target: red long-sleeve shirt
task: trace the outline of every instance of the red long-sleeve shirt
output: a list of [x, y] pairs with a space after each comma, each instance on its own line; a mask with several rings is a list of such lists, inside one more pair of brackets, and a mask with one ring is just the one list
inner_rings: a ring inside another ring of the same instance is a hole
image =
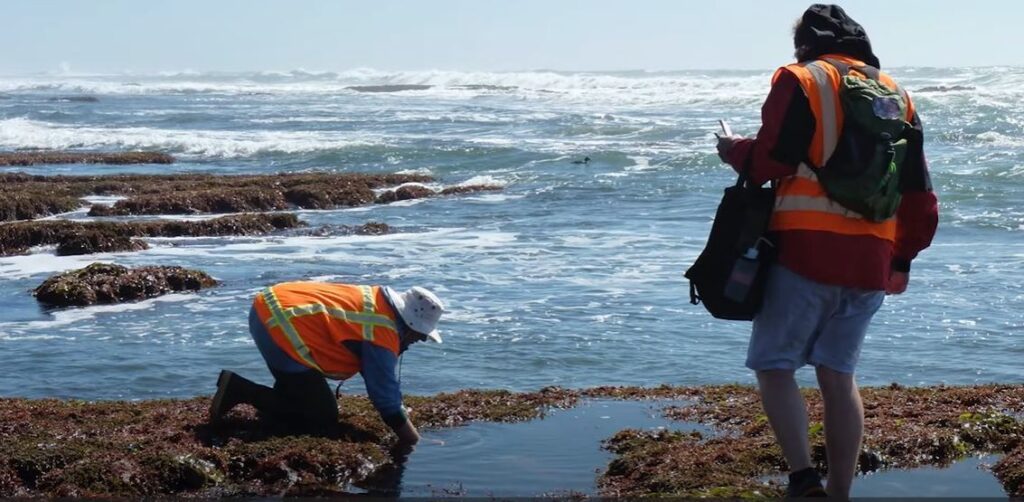
[[[792, 230], [777, 232], [778, 260], [780, 264], [803, 276], [822, 283], [873, 290], [884, 290], [892, 270], [909, 272], [911, 262], [919, 252], [929, 246], [937, 228], [938, 216], [937, 198], [932, 190], [920, 133], [911, 144], [901, 175], [902, 200], [897, 213], [897, 233], [895, 243], [872, 236], [862, 235], [854, 236], [822, 231]], [[815, 127], [815, 120], [808, 101], [795, 76], [784, 70], [772, 87], [762, 109], [762, 125], [755, 139], [739, 140], [727, 154], [727, 161], [739, 172], [749, 161], [750, 177], [757, 184], [794, 175], [798, 165], [806, 160]], [[915, 115], [912, 124], [918, 133], [923, 132], [919, 118]]]

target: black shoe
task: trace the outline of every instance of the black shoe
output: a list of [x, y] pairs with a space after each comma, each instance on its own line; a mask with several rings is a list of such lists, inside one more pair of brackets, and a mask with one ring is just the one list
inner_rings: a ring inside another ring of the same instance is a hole
[[223, 370], [220, 373], [217, 384], [217, 391], [213, 398], [210, 409], [209, 418], [211, 423], [217, 423], [221, 418], [225, 414], [233, 407], [241, 402], [237, 382], [240, 377], [231, 371]]
[[786, 493], [786, 498], [799, 498], [822, 497], [827, 497], [827, 494], [822, 484], [820, 476], [812, 466], [789, 474], [789, 482]]

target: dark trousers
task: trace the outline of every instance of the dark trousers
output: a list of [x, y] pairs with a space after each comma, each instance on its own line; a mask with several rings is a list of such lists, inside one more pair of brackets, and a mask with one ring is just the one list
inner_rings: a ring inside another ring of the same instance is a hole
[[273, 388], [258, 384], [245, 379], [242, 401], [252, 405], [268, 420], [300, 433], [326, 433], [334, 429], [338, 421], [338, 406], [336, 398], [324, 376], [314, 369], [299, 373], [289, 373], [271, 369], [275, 382]]

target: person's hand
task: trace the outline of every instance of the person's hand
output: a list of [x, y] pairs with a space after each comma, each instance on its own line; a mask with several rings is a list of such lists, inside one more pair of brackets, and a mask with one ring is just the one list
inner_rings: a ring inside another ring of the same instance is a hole
[[723, 162], [728, 163], [727, 156], [729, 151], [734, 147], [735, 143], [742, 139], [742, 137], [737, 135], [723, 136], [716, 135], [717, 139], [717, 145], [716, 145], [719, 157]]
[[897, 295], [906, 291], [909, 281], [909, 273], [896, 271], [892, 271], [885, 289], [886, 294], [891, 295]]

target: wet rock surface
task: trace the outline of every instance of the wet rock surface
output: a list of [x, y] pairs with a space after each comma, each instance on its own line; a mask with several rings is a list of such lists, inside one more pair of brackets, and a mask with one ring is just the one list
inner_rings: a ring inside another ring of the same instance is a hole
[[[342, 496], [396, 462], [391, 450], [396, 440], [365, 397], [342, 396], [338, 427], [323, 436], [294, 436], [258, 419], [253, 409], [240, 405], [215, 426], [205, 423], [209, 398], [164, 401], [83, 403], [75, 401], [0, 399], [0, 496], [143, 496], [147, 495], [218, 496]], [[605, 442], [605, 447], [617, 456], [598, 480], [601, 496], [693, 496], [722, 497], [781, 496], [784, 488], [766, 477], [780, 474], [785, 467], [761, 410], [755, 389], [731, 385], [702, 387], [602, 387], [578, 391], [551, 387], [532, 393], [474, 390], [428, 396], [406, 396], [412, 420], [422, 428], [454, 427], [472, 421], [514, 422], [539, 418], [552, 408], [570, 408], [584, 398], [669, 399], [687, 403], [665, 409], [666, 417], [711, 425], [713, 434], [664, 430], [623, 430]], [[992, 469], [1010, 494], [1020, 495], [1024, 478], [1024, 452], [1018, 415], [1023, 408], [1024, 386], [989, 385], [969, 387], [863, 388], [867, 415], [865, 445], [881, 468], [942, 465], [968, 454], [1011, 452]], [[811, 410], [811, 433], [817, 462], [823, 461], [820, 401], [815, 392], [805, 391]]]
[[45, 216], [72, 211], [82, 206], [82, 202], [76, 197], [42, 192], [9, 193], [0, 187], [0, 221], [28, 220]]
[[45, 245], [57, 245], [57, 255], [85, 254], [101, 252], [145, 250], [145, 243], [132, 239], [146, 237], [188, 237], [242, 235], [263, 235], [279, 230], [297, 228], [304, 225], [294, 214], [288, 213], [273, 214], [255, 214], [231, 215], [203, 221], [92, 222], [82, 222], [62, 220], [54, 220], [11, 223], [0, 225], [0, 256], [24, 253], [31, 247]]
[[[112, 153], [90, 152], [52, 151], [43, 151], [41, 152], [6, 152], [0, 153], [0, 166], [29, 166], [43, 164], [108, 164], [115, 165], [138, 164], [170, 164], [175, 161], [174, 157], [166, 153], [141, 151], [135, 152], [120, 152]], [[59, 98], [63, 101], [76, 102], [93, 102], [98, 100], [93, 97], [84, 96]]]
[[[406, 185], [433, 181], [429, 176], [405, 174], [327, 173], [286, 173], [271, 175], [217, 175], [195, 174], [162, 175], [62, 176], [42, 176], [15, 173], [0, 175], [0, 221], [29, 219], [75, 209], [85, 204], [77, 199], [90, 195], [115, 195], [127, 197], [110, 206], [94, 204], [89, 216], [216, 213], [280, 210], [292, 207], [304, 209], [328, 209], [427, 197], [458, 195], [482, 191], [497, 191], [503, 188], [491, 185], [453, 186], [437, 192], [421, 185]], [[389, 186], [398, 186], [397, 189], [385, 190]], [[380, 195], [375, 195], [375, 190], [384, 190]]]
[[[670, 418], [713, 425], [719, 433], [708, 438], [696, 433], [659, 432], [624, 430], [606, 442], [606, 447], [618, 456], [598, 481], [602, 494], [618, 496], [641, 496], [656, 495], [723, 497], [750, 496], [781, 496], [784, 487], [762, 479], [785, 472], [785, 462], [761, 408], [758, 394], [754, 388], [735, 386], [651, 389], [649, 397], [693, 400], [693, 405], [669, 407], [664, 413]], [[924, 465], [943, 466], [969, 455], [1009, 452], [1019, 447], [1024, 437], [1024, 424], [1014, 417], [1024, 410], [1024, 387], [1007, 385], [910, 388], [896, 386], [862, 389], [865, 411], [865, 435], [860, 467], [862, 472], [882, 468], [906, 468]], [[804, 390], [810, 413], [810, 435], [814, 460], [822, 470], [826, 470], [822, 406], [818, 391]], [[1020, 480], [1022, 465], [1008, 462], [1006, 470], [995, 473], [1010, 491], [1014, 473]], [[636, 398], [648, 395], [642, 388], [604, 389], [608, 397]]]
[[[0, 399], [0, 497], [132, 497], [158, 495], [201, 497], [240, 496], [332, 496], [350, 494], [352, 487], [393, 462], [394, 437], [365, 397], [342, 397], [338, 427], [324, 436], [290, 436], [257, 418], [255, 411], [246, 406], [237, 407], [216, 426], [207, 424], [208, 398], [162, 401], [89, 403], [77, 401]], [[546, 407], [572, 404], [565, 391], [548, 391], [520, 394], [503, 391], [466, 391], [429, 397], [412, 397], [407, 400], [415, 423], [431, 427], [457, 426], [469, 420], [517, 421], [542, 416]]]
[[440, 196], [460, 195], [485, 191], [501, 191], [503, 187], [495, 185], [471, 185], [450, 187], [437, 191], [431, 189], [421, 185], [405, 185], [392, 190], [386, 190], [376, 197], [376, 203], [381, 204], [385, 204], [400, 201]]
[[994, 465], [992, 469], [997, 477], [1002, 483], [1008, 495], [1015, 498], [1024, 497], [1024, 445], [1020, 445], [1014, 450]]
[[[394, 232], [395, 229], [385, 223], [372, 221], [361, 225], [323, 225], [311, 230], [308, 235], [322, 237], [326, 237], [340, 235], [384, 235]], [[304, 232], [294, 232], [297, 234]]]
[[110, 304], [142, 300], [173, 292], [188, 291], [196, 291], [217, 285], [216, 281], [204, 272], [190, 270], [174, 266], [163, 266], [143, 267], [131, 269], [118, 265], [95, 263], [84, 268], [55, 275], [49, 278], [33, 291], [39, 302], [53, 307], [86, 306], [96, 304]]
[[135, 196], [117, 202], [112, 206], [94, 204], [88, 214], [94, 216], [145, 215], [176, 214], [225, 213], [273, 211], [286, 209], [288, 205], [282, 193], [278, 190], [254, 188], [201, 190], [182, 192], [169, 192], [165, 194], [150, 194]]

